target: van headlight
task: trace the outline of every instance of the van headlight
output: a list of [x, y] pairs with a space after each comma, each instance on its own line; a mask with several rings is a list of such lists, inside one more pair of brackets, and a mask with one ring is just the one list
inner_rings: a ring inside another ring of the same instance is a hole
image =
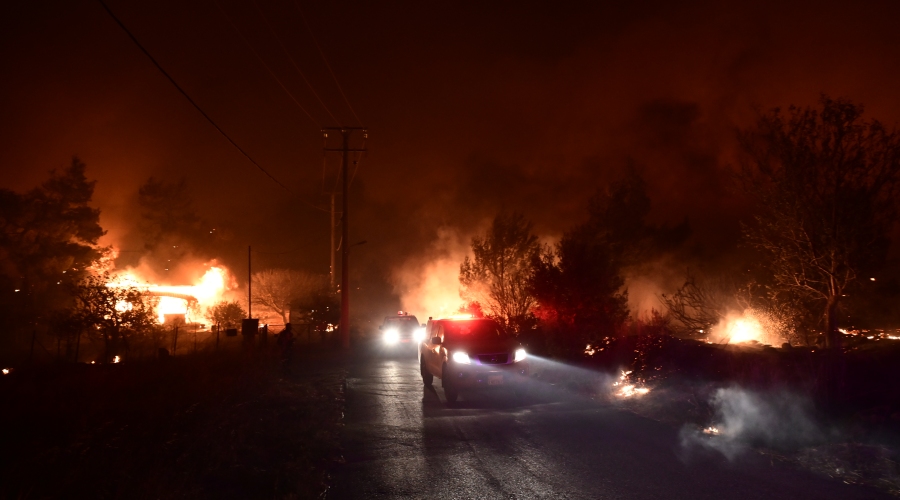
[[521, 348], [515, 351], [514, 358], [514, 362], [518, 362], [524, 360], [526, 357], [526, 353], [525, 349]]
[[399, 333], [397, 329], [389, 329], [384, 332], [383, 339], [386, 344], [396, 344], [400, 339]]
[[457, 363], [466, 364], [471, 364], [471, 361], [467, 353], [461, 351], [457, 351], [452, 354], [452, 360]]
[[413, 337], [416, 342], [421, 342], [425, 340], [425, 327], [421, 327], [414, 330]]

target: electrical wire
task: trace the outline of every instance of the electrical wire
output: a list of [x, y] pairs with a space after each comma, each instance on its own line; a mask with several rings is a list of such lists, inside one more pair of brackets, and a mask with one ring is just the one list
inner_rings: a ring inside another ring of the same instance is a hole
[[291, 99], [313, 122], [321, 130], [321, 126], [318, 122], [309, 112], [306, 108], [302, 106], [292, 93], [288, 89], [281, 80], [274, 72], [252, 45], [237, 26], [221, 5], [216, 1], [217, 6], [229, 22], [235, 31], [268, 72], [276, 81]]
[[300, 75], [310, 90], [325, 110], [334, 121], [335, 124], [339, 125], [340, 123], [327, 106], [316, 91], [287, 49], [267, 18], [257, 2], [253, 0], [254, 5], [265, 23], [285, 54], [292, 64], [294, 68]]
[[359, 117], [350, 103], [337, 78], [334, 72], [310, 27], [305, 15], [296, 0], [293, 1], [294, 5], [301, 17], [324, 63], [328, 69], [345, 103], [357, 121], [360, 126], [362, 126], [362, 121]]
[[312, 208], [325, 212], [330, 213], [330, 210], [326, 210], [316, 206], [299, 197], [289, 188], [281, 182], [258, 163], [225, 132], [189, 95], [160, 64], [138, 40], [135, 36], [113, 12], [103, 0], [97, 0], [104, 9], [154, 65], [214, 128], [236, 149], [251, 163], [260, 171], [276, 184], [303, 203]]

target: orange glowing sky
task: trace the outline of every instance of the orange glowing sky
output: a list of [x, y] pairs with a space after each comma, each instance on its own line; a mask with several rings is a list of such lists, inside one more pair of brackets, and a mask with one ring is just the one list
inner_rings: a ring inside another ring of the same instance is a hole
[[[657, 2], [635, 4], [618, 2], [429, 4], [420, 2], [304, 4], [310, 24], [353, 106], [370, 130], [369, 152], [353, 183], [353, 239], [369, 242], [353, 250], [362, 301], [396, 310], [396, 268], [427, 261], [441, 229], [455, 231], [464, 241], [500, 208], [524, 211], [544, 237], [553, 238], [580, 219], [586, 198], [632, 159], [645, 170], [658, 220], [690, 219], [697, 239], [709, 248], [729, 248], [736, 236], [741, 201], [724, 189], [736, 129], [751, 123], [755, 106], [813, 105], [821, 92], [865, 103], [870, 114], [893, 126], [900, 118], [900, 93], [896, 89], [900, 68], [900, 4], [893, 2]], [[258, 247], [259, 266], [297, 266], [324, 272], [327, 268], [328, 217], [287, 196], [229, 146], [139, 52], [96, 2], [5, 2], [0, 8], [0, 142], [1, 187], [23, 190], [39, 183], [48, 171], [80, 155], [97, 181], [96, 199], [112, 241], [125, 251], [142, 248], [133, 231], [135, 189], [150, 175], [187, 178], [203, 216], [233, 233], [234, 248], [220, 258], [240, 275], [248, 243]], [[206, 111], [249, 152], [307, 202], [324, 205], [335, 158], [324, 173], [318, 125], [298, 110], [246, 47], [213, 2], [150, 2], [143, 5], [109, 0], [111, 8]], [[356, 124], [320, 59], [290, 0], [259, 0], [259, 4], [329, 108], [343, 123]], [[250, 1], [228, 0], [221, 5], [320, 125], [335, 125], [282, 54]]]

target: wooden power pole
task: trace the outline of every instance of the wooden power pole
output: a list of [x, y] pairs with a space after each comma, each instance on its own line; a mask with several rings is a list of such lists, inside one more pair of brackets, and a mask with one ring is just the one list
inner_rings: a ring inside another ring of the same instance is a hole
[[330, 282], [330, 289], [333, 291], [335, 287], [335, 256], [336, 252], [335, 237], [335, 230], [336, 226], [335, 221], [335, 194], [332, 190], [330, 208], [331, 208], [330, 217], [331, 230], [330, 233], [330, 266], [329, 270]]
[[[349, 297], [350, 293], [349, 270], [349, 251], [350, 247], [349, 238], [349, 191], [350, 179], [348, 166], [349, 154], [353, 152], [364, 152], [365, 148], [350, 148], [350, 139], [353, 132], [358, 131], [362, 133], [364, 139], [368, 136], [365, 127], [327, 127], [322, 129], [326, 142], [325, 152], [342, 152], [342, 166], [341, 170], [342, 182], [342, 202], [341, 225], [342, 232], [341, 245], [341, 313], [340, 324], [341, 344], [344, 349], [348, 349], [350, 345]], [[340, 148], [327, 148], [328, 131], [340, 131], [342, 143]]]

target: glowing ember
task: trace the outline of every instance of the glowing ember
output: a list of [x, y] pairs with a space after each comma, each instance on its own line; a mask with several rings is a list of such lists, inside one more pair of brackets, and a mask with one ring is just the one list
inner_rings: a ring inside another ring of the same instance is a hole
[[118, 355], [114, 357], [112, 361], [114, 363], [119, 363], [121, 360], [120, 355], [119, 357]]
[[12, 370], [8, 368], [3, 368], [2, 371], [3, 375], [7, 375], [11, 373]]
[[626, 371], [622, 370], [619, 381], [613, 383], [613, 387], [621, 387], [614, 395], [625, 398], [629, 398], [635, 396], [640, 396], [648, 393], [650, 388], [642, 387], [638, 387], [634, 384], [628, 382], [627, 380], [632, 371]]
[[615, 395], [626, 398], [634, 396], [641, 395], [645, 394], [649, 392], [649, 388], [638, 388], [633, 385], [629, 384], [622, 387]]
[[705, 434], [713, 435], [717, 435], [721, 432], [715, 427], [711, 427], [704, 428], [702, 432]]

